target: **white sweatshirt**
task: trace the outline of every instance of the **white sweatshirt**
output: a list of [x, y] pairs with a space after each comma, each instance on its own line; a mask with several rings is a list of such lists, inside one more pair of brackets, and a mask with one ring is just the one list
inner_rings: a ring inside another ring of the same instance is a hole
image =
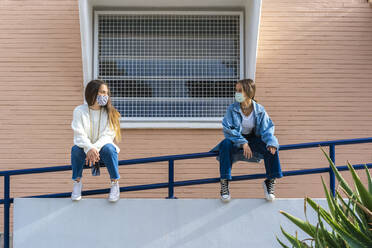
[[[107, 111], [102, 107], [101, 116], [101, 120], [99, 133], [99, 137], [97, 137], [98, 131], [98, 124], [99, 120], [100, 110], [94, 110], [90, 109], [90, 116], [89, 113], [89, 109], [87, 104], [83, 104], [78, 106], [74, 109], [72, 122], [71, 126], [74, 132], [74, 144], [83, 149], [86, 154], [91, 148], [95, 148], [99, 151], [105, 145], [110, 143], [114, 145], [119, 154], [120, 150], [113, 142], [115, 136], [115, 132], [110, 128]], [[91, 121], [93, 127], [91, 132]]]

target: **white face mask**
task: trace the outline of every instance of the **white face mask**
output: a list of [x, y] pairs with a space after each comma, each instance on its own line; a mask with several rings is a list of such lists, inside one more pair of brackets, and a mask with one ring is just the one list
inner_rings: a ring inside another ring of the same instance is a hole
[[101, 106], [106, 106], [107, 102], [108, 102], [108, 98], [110, 98], [106, 95], [97, 95], [97, 103]]
[[245, 101], [245, 98], [243, 94], [241, 93], [235, 92], [235, 100], [240, 103]]

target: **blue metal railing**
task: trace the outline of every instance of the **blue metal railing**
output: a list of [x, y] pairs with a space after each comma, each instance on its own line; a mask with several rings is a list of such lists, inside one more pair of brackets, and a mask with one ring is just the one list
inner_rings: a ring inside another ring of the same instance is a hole
[[[208, 152], [204, 153], [199, 153], [175, 155], [125, 160], [118, 161], [120, 166], [125, 165], [141, 164], [168, 161], [168, 182], [162, 183], [120, 187], [120, 191], [134, 191], [163, 188], [168, 188], [168, 198], [171, 199], [175, 198], [174, 193], [174, 187], [186, 186], [200, 184], [206, 184], [219, 182], [220, 178], [213, 178], [179, 181], [174, 182], [174, 161], [210, 157], [215, 157], [219, 154], [215, 152]], [[9, 248], [9, 226], [10, 220], [9, 218], [10, 206], [14, 199], [10, 197], [10, 176], [52, 172], [64, 171], [71, 170], [71, 165], [50, 167], [16, 170], [0, 171], [0, 176], [4, 177], [4, 198], [0, 200], [0, 204], [4, 204], [4, 248]], [[340, 140], [284, 145], [280, 147], [280, 151], [328, 146], [330, 159], [335, 163], [335, 145], [344, 145], [368, 143], [372, 143], [372, 137], [367, 138]], [[330, 166], [328, 167], [300, 170], [284, 171], [282, 176], [291, 176], [313, 174], [324, 173], [328, 172], [330, 176], [330, 189], [334, 197], [335, 194], [335, 176], [333, 171]], [[248, 180], [265, 178], [267, 174], [253, 174], [249, 175], [233, 176], [232, 181]], [[70, 196], [72, 192], [50, 194], [31, 196], [26, 197], [49, 198], [61, 198]], [[81, 195], [95, 195], [108, 193], [110, 189], [100, 189], [96, 190], [83, 191]], [[356, 169], [362, 169], [366, 166], [372, 169], [372, 162], [365, 164], [352, 165]], [[348, 170], [348, 166], [337, 166], [339, 171], [343, 171]]]

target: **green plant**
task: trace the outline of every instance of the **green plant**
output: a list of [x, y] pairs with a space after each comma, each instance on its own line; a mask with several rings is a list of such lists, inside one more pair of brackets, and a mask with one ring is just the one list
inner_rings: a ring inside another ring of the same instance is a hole
[[[283, 211], [280, 211], [283, 215], [309, 235], [311, 237], [302, 241], [298, 239], [297, 234], [294, 236], [288, 233], [281, 227], [282, 233], [290, 243], [292, 247], [316, 247], [323, 248], [327, 247], [332, 248], [344, 247], [359, 248], [365, 248], [372, 247], [372, 181], [371, 176], [367, 167], [365, 169], [368, 181], [368, 187], [364, 186], [355, 170], [349, 162], [347, 163], [354, 182], [355, 190], [353, 190], [342, 176], [326, 152], [322, 149], [332, 168], [339, 183], [335, 197], [331, 196], [322, 177], [322, 182], [328, 205], [328, 211], [320, 206], [310, 198], [306, 197], [304, 201], [305, 220], [303, 220]], [[317, 212], [318, 218], [318, 223], [312, 226], [307, 219], [306, 212], [307, 203]], [[282, 247], [291, 247], [286, 245], [276, 237]], [[331, 229], [325, 227], [326, 222]], [[346, 196], [346, 201], [343, 199]], [[343, 198], [342, 192], [345, 196]]]

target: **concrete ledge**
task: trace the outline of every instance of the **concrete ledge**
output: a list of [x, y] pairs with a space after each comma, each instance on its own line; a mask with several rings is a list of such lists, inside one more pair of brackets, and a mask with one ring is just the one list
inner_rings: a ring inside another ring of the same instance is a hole
[[[224, 204], [217, 199], [122, 199], [118, 202], [113, 204], [104, 199], [84, 199], [79, 202], [73, 202], [69, 199], [33, 199], [17, 198], [14, 203], [14, 238], [13, 242], [15, 248], [31, 247], [45, 248], [86, 247], [92, 248], [113, 247], [169, 248], [228, 247], [280, 247], [276, 241], [275, 234], [285, 241], [280, 232], [280, 224], [293, 235], [297, 228], [277, 211], [284, 210], [303, 219], [304, 199], [279, 199], [272, 203], [266, 201], [262, 199], [233, 199], [229, 204]], [[308, 211], [308, 219], [316, 220], [314, 211]], [[322, 199], [316, 200], [322, 205], [326, 205], [326, 201]]]

